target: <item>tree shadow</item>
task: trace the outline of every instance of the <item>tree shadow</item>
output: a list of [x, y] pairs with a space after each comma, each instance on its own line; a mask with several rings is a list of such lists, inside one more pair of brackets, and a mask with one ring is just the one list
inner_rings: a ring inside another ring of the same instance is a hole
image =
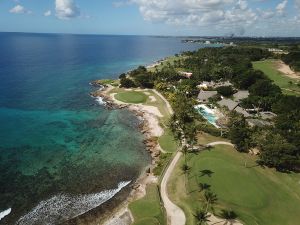
[[214, 172], [210, 170], [206, 169], [205, 170], [201, 170], [200, 173], [200, 177], [206, 176], [211, 177]]

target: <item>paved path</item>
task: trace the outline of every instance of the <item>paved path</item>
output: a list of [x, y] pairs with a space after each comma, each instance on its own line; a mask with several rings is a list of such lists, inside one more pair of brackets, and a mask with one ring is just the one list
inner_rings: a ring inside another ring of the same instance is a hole
[[166, 209], [168, 225], [185, 225], [186, 219], [185, 215], [182, 209], [181, 209], [170, 200], [167, 193], [167, 185], [169, 178], [171, 175], [174, 169], [182, 154], [182, 152], [178, 151], [167, 169], [162, 180], [161, 185], [161, 195], [164, 205], [165, 209]]
[[[161, 188], [160, 190], [163, 203], [166, 210], [167, 216], [168, 225], [185, 225], [186, 221], [186, 218], [184, 213], [183, 210], [176, 205], [169, 199], [167, 191], [167, 185], [170, 177], [177, 163], [182, 155], [182, 152], [178, 151], [170, 164], [167, 169], [162, 180], [161, 184]], [[225, 145], [234, 146], [233, 144], [229, 142], [219, 141], [217, 142], [213, 142], [206, 145], [208, 146]], [[222, 219], [220, 219], [211, 214], [210, 215], [210, 220], [215, 223], [222, 222]], [[233, 224], [240, 225], [240, 223], [239, 223], [235, 223]]]

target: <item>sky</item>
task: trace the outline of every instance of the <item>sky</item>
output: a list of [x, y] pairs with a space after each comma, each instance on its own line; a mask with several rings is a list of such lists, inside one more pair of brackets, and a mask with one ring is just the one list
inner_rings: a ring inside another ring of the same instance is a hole
[[89, 34], [110, 34], [133, 35], [164, 35], [187, 36], [221, 36], [233, 34], [237, 36], [295, 36], [300, 37], [300, 0], [0, 0], [0, 31], [7, 32], [64, 33]]

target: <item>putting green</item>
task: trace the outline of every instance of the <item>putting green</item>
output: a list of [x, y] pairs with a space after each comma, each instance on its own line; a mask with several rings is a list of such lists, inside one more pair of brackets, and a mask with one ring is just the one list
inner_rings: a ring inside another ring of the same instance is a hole
[[123, 91], [125, 92], [120, 92], [115, 95], [115, 98], [119, 101], [126, 103], [132, 103], [136, 104], [141, 103], [145, 103], [147, 101], [148, 97], [147, 95], [142, 92], [134, 91]]

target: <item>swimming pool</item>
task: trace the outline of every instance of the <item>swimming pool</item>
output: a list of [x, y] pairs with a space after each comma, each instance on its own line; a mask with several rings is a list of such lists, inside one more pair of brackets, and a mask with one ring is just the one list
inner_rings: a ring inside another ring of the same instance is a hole
[[208, 122], [218, 128], [220, 127], [216, 124], [216, 123], [218, 119], [218, 118], [215, 114], [214, 109], [212, 109], [207, 106], [203, 104], [199, 104], [201, 105], [196, 105], [195, 108]]

